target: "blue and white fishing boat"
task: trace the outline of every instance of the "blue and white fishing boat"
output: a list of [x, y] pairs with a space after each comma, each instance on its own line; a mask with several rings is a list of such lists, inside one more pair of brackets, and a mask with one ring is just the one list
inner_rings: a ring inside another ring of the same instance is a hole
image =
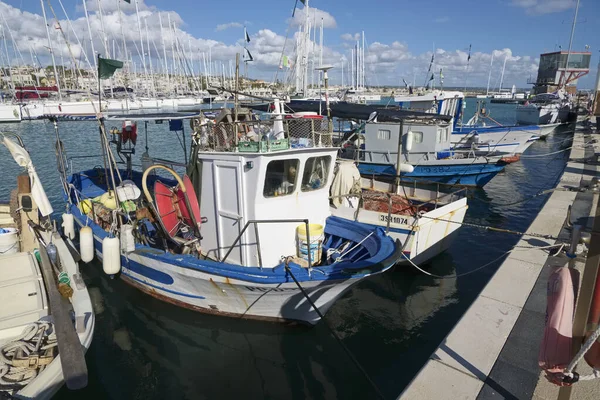
[[[395, 264], [400, 256], [400, 247], [383, 229], [331, 216], [329, 206], [329, 193], [337, 149], [330, 146], [331, 136], [321, 134], [303, 121], [285, 120], [280, 116], [268, 121], [258, 121], [244, 111], [224, 110], [214, 121], [202, 116], [192, 120], [193, 127], [191, 156], [183, 178], [167, 165], [179, 165], [163, 158], [172, 151], [162, 152], [160, 159], [150, 157], [147, 150], [142, 157], [144, 172], [132, 170], [132, 158], [137, 131], [135, 118], [129, 117], [116, 137], [118, 156], [125, 158], [124, 168], [117, 169], [114, 162], [101, 168], [63, 174], [69, 211], [78, 226], [82, 253], [88, 254], [91, 245], [107, 274], [117, 276], [146, 293], [165, 301], [198, 311], [230, 316], [270, 320], [292, 320], [315, 324], [350, 286], [369, 276], [383, 272]], [[155, 115], [151, 118], [139, 116], [143, 120], [168, 120], [171, 130], [183, 131], [183, 117]], [[115, 160], [108, 138], [104, 135], [102, 150], [107, 160]], [[92, 257], [81, 257], [88, 262]]]
[[507, 163], [503, 156], [476, 156], [473, 151], [456, 151], [451, 149], [450, 134], [451, 124], [440, 117], [436, 120], [421, 120], [409, 119], [398, 122], [367, 122], [362, 137], [363, 143], [359, 144], [353, 157], [357, 162], [361, 174], [368, 177], [395, 177], [400, 175], [403, 181], [425, 181], [456, 185], [483, 187], [498, 173], [504, 169]]
[[332, 206], [332, 215], [377, 227], [382, 227], [389, 236], [399, 241], [402, 246], [402, 259], [400, 263], [411, 263], [422, 264], [450, 247], [460, 228], [468, 208], [465, 188], [456, 188], [445, 194], [438, 185], [401, 184], [398, 179], [392, 183], [361, 177], [359, 170], [352, 161], [341, 160], [337, 162], [334, 180], [331, 190]]
[[428, 92], [421, 95], [395, 96], [395, 101], [404, 109], [444, 115], [453, 117], [451, 141], [454, 150], [472, 150], [478, 155], [505, 154], [521, 154], [536, 140], [549, 133], [555, 128], [543, 128], [538, 125], [515, 125], [505, 126], [498, 124], [486, 126], [479, 120], [486, 117], [492, 123], [485, 111], [485, 107], [481, 108], [478, 106], [475, 116], [465, 124], [461, 124], [466, 103], [462, 92], [437, 90]]

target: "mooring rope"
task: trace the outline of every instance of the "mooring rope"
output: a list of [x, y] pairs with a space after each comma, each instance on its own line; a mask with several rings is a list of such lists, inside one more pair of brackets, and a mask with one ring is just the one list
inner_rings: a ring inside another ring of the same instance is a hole
[[420, 217], [438, 221], [452, 223], [470, 227], [492, 231], [502, 233], [513, 234], [521, 236], [526, 236], [539, 238], [553, 240], [558, 240], [558, 238], [551, 235], [548, 235], [536, 233], [529, 233], [507, 229], [497, 228], [490, 226], [471, 223], [454, 221], [440, 218], [432, 217], [425, 215], [421, 215]]
[[288, 264], [291, 257], [285, 257], [285, 270], [289, 273], [293, 280], [300, 290], [303, 295], [328, 329], [330, 332], [338, 342], [342, 348], [362, 374], [374, 390], [380, 399], [385, 399], [385, 397], [364, 368], [347, 347], [337, 333], [333, 329], [315, 304], [306, 292], [291, 270]]
[[429, 276], [440, 279], [453, 279], [461, 277], [466, 276], [479, 271], [483, 269], [496, 262], [505, 256], [515, 251], [519, 251], [535, 249], [538, 250], [555, 248], [560, 247], [557, 253], [561, 252], [565, 244], [558, 244], [554, 245], [538, 247], [534, 246], [528, 247], [518, 247], [516, 246], [509, 250], [503, 253], [499, 256], [493, 260], [485, 264], [470, 271], [460, 274], [449, 275], [445, 276], [433, 274], [424, 270], [417, 265], [405, 255], [402, 254], [405, 259], [415, 268], [419, 271]]

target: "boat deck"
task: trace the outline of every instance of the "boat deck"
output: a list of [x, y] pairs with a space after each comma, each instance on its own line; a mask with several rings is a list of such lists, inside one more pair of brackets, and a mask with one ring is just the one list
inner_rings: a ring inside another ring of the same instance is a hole
[[[49, 315], [46, 293], [38, 263], [33, 253], [29, 252], [17, 252], [10, 254], [0, 254], [0, 305], [0, 342], [4, 338], [9, 338], [19, 334], [23, 326]], [[0, 227], [16, 227], [15, 222], [10, 213], [10, 207], [6, 205], [0, 205]]]
[[48, 315], [48, 307], [44, 285], [37, 261], [34, 255], [29, 252], [24, 252], [0, 256], [0, 305], [0, 338], [14, 336], [10, 334], [4, 332], [17, 327], [19, 332], [22, 326], [38, 320], [43, 317]]

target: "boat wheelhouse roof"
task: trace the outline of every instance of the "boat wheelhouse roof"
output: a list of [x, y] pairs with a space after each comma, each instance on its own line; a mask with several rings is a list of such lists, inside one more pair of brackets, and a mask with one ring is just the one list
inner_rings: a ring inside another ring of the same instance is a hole
[[[375, 104], [371, 105], [367, 104], [357, 104], [345, 102], [338, 102], [334, 103], [330, 103], [331, 113], [332, 117], [343, 119], [351, 119], [368, 120], [373, 112], [376, 112], [378, 121], [383, 122], [398, 122], [411, 120], [430, 121], [442, 121], [447, 122], [451, 120], [452, 116], [406, 110], [395, 106], [391, 107]], [[316, 112], [322, 115], [327, 115], [327, 110], [324, 102], [318, 101], [304, 101], [291, 104], [285, 104], [285, 107], [295, 112]], [[246, 104], [243, 106], [261, 110], [262, 105], [258, 105]]]
[[172, 113], [149, 113], [127, 114], [120, 114], [108, 115], [104, 118], [107, 120], [116, 121], [132, 120], [139, 121], [150, 121], [173, 120], [179, 120], [195, 118], [201, 115], [198, 113], [186, 113], [174, 112]]

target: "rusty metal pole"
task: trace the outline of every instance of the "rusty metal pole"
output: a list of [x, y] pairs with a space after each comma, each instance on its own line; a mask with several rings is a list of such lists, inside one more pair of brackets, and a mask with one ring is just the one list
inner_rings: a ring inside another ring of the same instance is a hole
[[[573, 356], [579, 351], [585, 338], [587, 328], [588, 316], [592, 303], [592, 299], [600, 262], [600, 235], [592, 235], [583, 273], [575, 311], [573, 326], [572, 352]], [[600, 208], [598, 205], [598, 195], [594, 195], [594, 201], [596, 205], [594, 216], [593, 231], [600, 232]], [[559, 391], [558, 400], [568, 400], [571, 398], [572, 386], [562, 386]], [[576, 230], [574, 225], [573, 230], [573, 235], [576, 235]]]

